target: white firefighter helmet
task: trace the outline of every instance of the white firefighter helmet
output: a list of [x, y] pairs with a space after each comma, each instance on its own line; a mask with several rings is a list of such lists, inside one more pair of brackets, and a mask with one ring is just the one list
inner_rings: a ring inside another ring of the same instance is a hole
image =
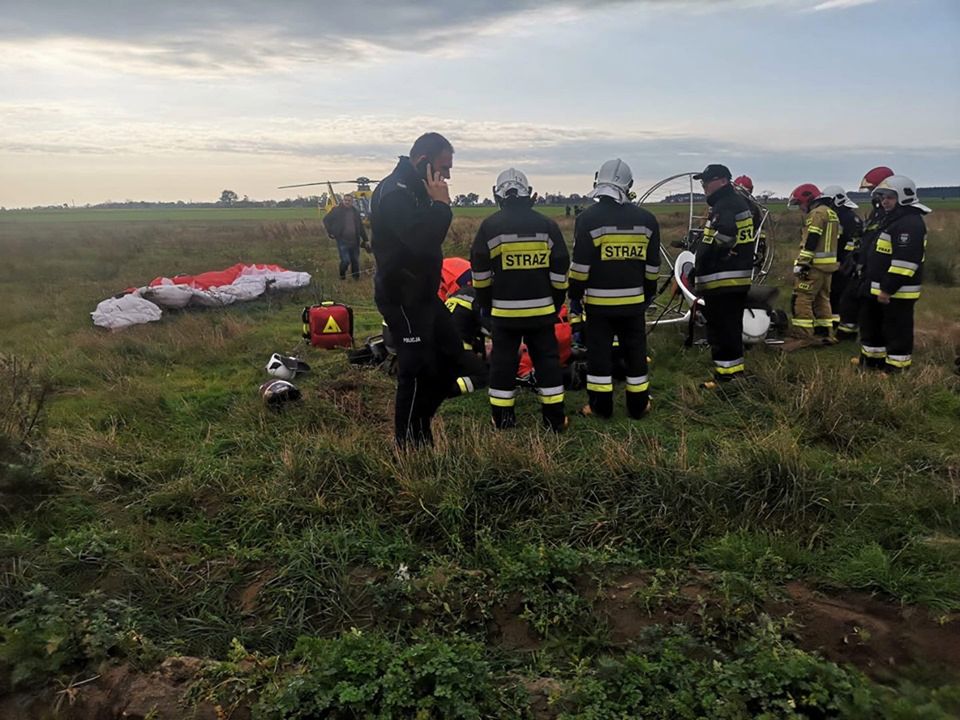
[[275, 377], [285, 380], [292, 380], [297, 374], [309, 372], [310, 368], [308, 364], [294, 357], [283, 356], [278, 353], [273, 353], [265, 366], [267, 373]]
[[759, 308], [745, 308], [743, 312], [743, 320], [742, 339], [745, 344], [757, 344], [764, 341], [770, 328], [771, 322], [770, 315], [766, 310]]
[[262, 401], [269, 407], [277, 407], [291, 401], [296, 401], [301, 399], [301, 392], [296, 386], [285, 380], [270, 380], [260, 385], [259, 392]]
[[529, 197], [532, 189], [525, 174], [514, 168], [508, 168], [498, 175], [493, 191], [494, 195], [501, 199], [507, 198], [509, 192], [515, 192], [517, 197]]
[[594, 189], [588, 193], [586, 197], [597, 198], [603, 196], [611, 197], [621, 204], [629, 199], [629, 192], [633, 182], [632, 172], [629, 166], [622, 160], [618, 158], [604, 162], [595, 175]]
[[908, 177], [900, 175], [892, 175], [879, 183], [873, 190], [873, 194], [882, 194], [885, 192], [892, 192], [896, 194], [898, 205], [909, 207], [915, 207], [919, 209], [924, 213], [932, 212], [931, 208], [920, 203], [917, 194], [916, 184]]
[[824, 188], [821, 192], [821, 197], [832, 201], [835, 206], [839, 207], [843, 206], [852, 209], [857, 209], [859, 205], [850, 200], [843, 188], [838, 185], [832, 185]]

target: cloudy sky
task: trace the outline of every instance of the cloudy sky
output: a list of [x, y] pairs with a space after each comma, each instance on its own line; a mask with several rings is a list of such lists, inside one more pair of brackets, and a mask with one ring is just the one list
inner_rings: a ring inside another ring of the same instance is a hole
[[336, 3], [325, 0], [32, 0], [0, 0], [0, 207], [113, 200], [215, 200], [226, 187], [255, 199], [287, 197], [276, 185], [386, 173], [421, 131], [444, 132], [456, 147], [452, 192], [488, 195], [495, 173], [511, 164], [525, 170], [539, 191], [586, 191], [598, 164], [617, 155], [630, 162], [640, 185], [717, 160], [753, 176], [758, 188], [783, 192], [804, 181], [854, 186], [867, 168], [884, 163], [924, 185], [960, 183], [960, 0], [470, 0], [375, 0]]

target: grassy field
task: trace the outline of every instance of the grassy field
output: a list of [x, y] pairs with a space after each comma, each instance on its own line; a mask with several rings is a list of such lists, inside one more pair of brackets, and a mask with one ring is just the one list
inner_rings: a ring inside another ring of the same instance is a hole
[[[355, 307], [359, 339], [378, 330], [369, 274], [360, 282], [336, 280], [336, 253], [315, 215], [284, 217], [234, 214], [44, 216], [0, 214], [0, 357], [7, 380], [0, 394], [0, 686], [0, 718], [26, 705], [80, 718], [107, 711], [159, 718], [188, 716], [282, 718], [949, 718], [960, 712], [960, 385], [951, 371], [960, 336], [960, 211], [942, 206], [929, 219], [928, 276], [918, 310], [915, 368], [903, 377], [863, 376], [850, 366], [851, 345], [789, 354], [761, 347], [748, 352], [751, 383], [739, 394], [702, 394], [695, 386], [710, 370], [707, 351], [682, 348], [680, 333], [663, 327], [651, 335], [653, 413], [640, 423], [573, 418], [570, 432], [558, 439], [537, 429], [535, 397], [521, 396], [517, 432], [492, 434], [483, 395], [447, 402], [439, 413], [437, 450], [397, 459], [390, 449], [393, 382], [378, 371], [352, 368], [340, 351], [322, 353], [299, 345], [299, 309], [323, 296]], [[273, 262], [314, 274], [313, 287], [223, 309], [171, 312], [160, 322], [111, 334], [92, 327], [88, 314], [100, 299], [158, 276], [220, 268], [236, 262]], [[281, 413], [266, 412], [256, 397], [266, 358], [273, 352], [301, 352], [316, 370], [298, 381], [305, 400]], [[786, 281], [799, 231], [799, 216], [777, 211], [773, 232], [777, 248], [776, 284]], [[448, 239], [448, 254], [465, 254], [479, 219], [457, 216]], [[667, 241], [683, 232], [684, 210], [659, 206]], [[201, 657], [178, 682], [167, 656]], [[584, 392], [571, 392], [569, 410], [585, 403]], [[558, 218], [569, 240], [573, 219]]]

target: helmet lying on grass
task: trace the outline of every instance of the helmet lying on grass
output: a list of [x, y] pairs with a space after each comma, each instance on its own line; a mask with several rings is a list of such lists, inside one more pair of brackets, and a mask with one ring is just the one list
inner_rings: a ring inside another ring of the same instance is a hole
[[298, 374], [302, 374], [310, 371], [310, 366], [297, 358], [273, 353], [265, 366], [266, 370], [269, 374], [284, 380], [291, 380]]
[[262, 400], [267, 407], [277, 408], [287, 403], [300, 400], [302, 396], [300, 390], [293, 384], [285, 380], [271, 380], [262, 384], [259, 389], [259, 393]]

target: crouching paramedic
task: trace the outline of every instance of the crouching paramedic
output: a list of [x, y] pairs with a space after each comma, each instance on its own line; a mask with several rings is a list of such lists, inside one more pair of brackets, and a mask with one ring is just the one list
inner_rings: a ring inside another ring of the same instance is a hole
[[860, 362], [863, 366], [898, 371], [911, 366], [914, 329], [914, 306], [920, 296], [926, 237], [926, 228], [923, 216], [932, 210], [918, 201], [915, 183], [905, 176], [894, 175], [878, 183], [873, 194], [878, 195], [885, 214], [879, 235], [865, 258], [866, 279], [869, 283], [869, 296], [862, 301], [860, 318], [861, 350]]
[[397, 352], [398, 382], [395, 405], [395, 437], [398, 447], [432, 445], [431, 421], [455, 377], [456, 361], [461, 348], [448, 311], [436, 293], [441, 281], [442, 245], [452, 218], [447, 180], [453, 163], [453, 147], [444, 137], [436, 133], [427, 133], [416, 140], [408, 157], [401, 157], [395, 169], [378, 185], [371, 198], [373, 249], [377, 265], [375, 280], [375, 301], [390, 331]]
[[449, 397], [459, 397], [487, 387], [489, 371], [485, 359], [485, 340], [483, 328], [483, 319], [479, 302], [476, 301], [476, 290], [470, 286], [462, 287], [446, 299], [445, 304], [451, 314], [451, 318], [462, 346], [457, 367], [458, 375], [448, 394]]
[[533, 210], [531, 192], [526, 175], [510, 167], [499, 175], [493, 191], [500, 210], [483, 221], [477, 233], [471, 252], [472, 273], [478, 301], [484, 309], [489, 308], [493, 341], [490, 359], [490, 386], [488, 391], [495, 428], [512, 428], [515, 424], [516, 377], [519, 360], [518, 352], [521, 341], [525, 341], [536, 370], [537, 386], [544, 424], [558, 433], [566, 426], [562, 377], [554, 328], [555, 317], [566, 296], [569, 257], [561, 231], [555, 222]]
[[714, 365], [714, 379], [700, 384], [703, 389], [714, 389], [720, 383], [741, 377], [745, 369], [743, 353], [743, 313], [753, 274], [755, 246], [753, 216], [749, 205], [730, 182], [731, 174], [727, 166], [711, 164], [693, 178], [701, 181], [709, 208], [702, 241], [697, 249], [695, 264], [695, 285], [697, 292], [704, 300], [703, 312]]
[[614, 337], [618, 338], [626, 369], [626, 405], [628, 413], [634, 419], [642, 418], [649, 404], [649, 381], [646, 346], [645, 313], [647, 300], [655, 295], [660, 261], [660, 240], [658, 223], [652, 213], [633, 204], [628, 197], [633, 180], [631, 169], [623, 160], [615, 159], [603, 163], [595, 177], [594, 189], [587, 195], [598, 199], [597, 203], [583, 211], [576, 221], [573, 260], [570, 272], [570, 297], [582, 303], [586, 311], [587, 385], [589, 404], [581, 410], [581, 414], [609, 418], [613, 412], [613, 363]]
[[830, 301], [832, 275], [838, 270], [837, 248], [840, 231], [838, 213], [831, 207], [830, 198], [824, 197], [815, 185], [807, 183], [795, 188], [789, 198], [788, 207], [799, 207], [804, 216], [800, 250], [794, 264], [793, 272], [795, 277], [794, 292], [792, 299], [792, 335], [812, 344], [817, 336], [822, 336], [826, 343], [836, 342], [833, 326], [833, 313]]

